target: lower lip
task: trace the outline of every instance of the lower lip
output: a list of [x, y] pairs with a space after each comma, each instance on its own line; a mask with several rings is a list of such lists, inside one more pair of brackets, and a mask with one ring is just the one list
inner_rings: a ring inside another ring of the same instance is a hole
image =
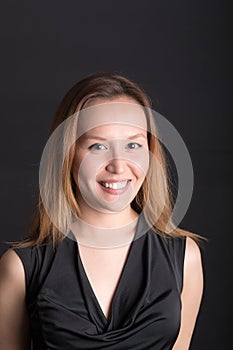
[[125, 187], [118, 189], [114, 189], [105, 187], [99, 183], [98, 183], [101, 189], [106, 192], [113, 195], [118, 195], [122, 194], [127, 191], [127, 190], [129, 186], [131, 181], [128, 181]]

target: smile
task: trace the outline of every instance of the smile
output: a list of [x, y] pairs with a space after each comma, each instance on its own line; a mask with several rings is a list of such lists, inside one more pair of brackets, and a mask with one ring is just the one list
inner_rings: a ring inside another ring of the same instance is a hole
[[117, 182], [110, 182], [112, 183], [105, 182], [101, 182], [101, 185], [107, 188], [116, 189], [121, 189], [125, 187], [126, 187], [126, 186], [129, 181], [130, 180], [125, 180], [127, 181]]
[[101, 181], [98, 183], [100, 184], [102, 189], [107, 192], [111, 194], [120, 194], [126, 191], [128, 187], [131, 180], [124, 180], [122, 181], [113, 181], [109, 182]]

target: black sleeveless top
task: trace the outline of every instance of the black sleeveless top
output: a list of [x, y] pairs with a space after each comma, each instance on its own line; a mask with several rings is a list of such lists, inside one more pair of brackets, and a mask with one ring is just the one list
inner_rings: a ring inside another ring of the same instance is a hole
[[14, 249], [19, 256], [24, 266], [26, 278], [26, 300], [31, 323], [31, 331], [33, 350], [51, 349], [62, 350], [100, 350], [104, 349], [113, 350], [153, 350], [172, 349], [178, 335], [180, 326], [181, 306], [180, 294], [182, 289], [183, 277], [183, 271], [186, 237], [178, 238], [166, 238], [159, 235], [150, 229], [144, 234], [140, 236], [143, 218], [139, 216], [135, 237], [131, 244], [129, 252], [112, 302], [110, 320], [106, 318], [100, 306], [85, 272], [79, 253], [77, 241], [68, 237], [61, 241], [55, 249], [50, 245]]

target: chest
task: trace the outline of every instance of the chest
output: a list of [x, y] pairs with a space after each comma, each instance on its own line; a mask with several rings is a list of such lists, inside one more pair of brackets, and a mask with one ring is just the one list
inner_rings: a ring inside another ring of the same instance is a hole
[[[59, 250], [45, 274], [41, 269], [43, 280], [42, 286], [36, 298], [30, 306], [30, 314], [33, 333], [37, 344], [40, 332], [43, 340], [46, 344], [43, 348], [66, 349], [83, 349], [92, 348], [98, 350], [105, 348], [110, 349], [124, 350], [129, 348], [141, 350], [150, 349], [171, 349], [171, 345], [175, 340], [179, 330], [181, 305], [176, 280], [176, 276], [172, 262], [165, 250], [154, 244], [155, 237], [146, 236], [134, 241], [134, 245], [115, 249], [94, 249], [79, 245], [79, 251], [76, 243], [72, 244], [72, 249]], [[107, 316], [108, 320], [102, 316]]]
[[111, 249], [101, 249], [95, 248], [79, 245], [79, 253], [83, 268], [89, 283], [100, 306], [106, 318], [109, 318], [110, 308], [111, 310], [111, 304], [124, 268], [129, 253], [130, 245], [127, 245], [119, 248]]

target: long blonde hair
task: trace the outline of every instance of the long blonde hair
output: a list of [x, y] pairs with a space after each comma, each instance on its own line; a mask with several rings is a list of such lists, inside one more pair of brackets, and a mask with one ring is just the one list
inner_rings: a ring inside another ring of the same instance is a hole
[[[62, 187], [64, 196], [57, 189], [52, 173], [56, 171], [51, 160], [51, 165], [46, 170], [46, 187], [45, 191], [54, 191], [54, 200], [52, 204], [52, 210], [59, 225], [55, 225], [48, 214], [45, 207], [40, 194], [39, 193], [34, 217], [27, 236], [24, 241], [14, 244], [21, 247], [30, 246], [34, 246], [51, 242], [55, 245], [65, 237], [64, 232], [68, 231], [71, 220], [70, 214], [71, 210], [75, 215], [80, 216], [79, 206], [75, 194], [74, 181], [72, 175], [72, 166], [75, 154], [75, 142], [71, 147], [64, 161], [62, 169]], [[155, 232], [162, 235], [176, 237], [187, 236], [199, 241], [204, 238], [202, 236], [177, 227], [172, 223], [171, 218], [173, 206], [173, 195], [171, 189], [171, 180], [169, 176], [166, 158], [162, 145], [156, 135], [156, 127], [149, 116], [147, 116], [150, 132], [148, 132], [148, 142], [150, 153], [154, 155], [161, 167], [165, 181], [166, 196], [165, 205], [163, 203], [163, 208], [159, 208], [160, 203], [159, 184], [161, 182], [159, 178], [160, 174], [152, 161], [149, 168], [146, 178], [131, 205], [134, 210], [140, 213], [147, 203], [147, 211], [145, 211], [145, 218], [151, 225]], [[68, 117], [83, 109], [86, 103], [92, 99], [101, 98], [113, 99], [118, 96], [127, 96], [132, 98], [147, 110], [151, 109], [151, 103], [148, 97], [140, 87], [136, 84], [126, 78], [114, 73], [99, 73], [85, 78], [73, 86], [64, 97], [61, 102], [56, 113], [51, 130], [51, 134], [60, 125], [68, 119]], [[75, 127], [69, 127], [64, 137], [69, 138], [75, 137]], [[62, 232], [57, 227], [63, 227]], [[168, 233], [166, 228], [169, 226], [170, 228]], [[160, 213], [158, 217], [158, 210]]]

